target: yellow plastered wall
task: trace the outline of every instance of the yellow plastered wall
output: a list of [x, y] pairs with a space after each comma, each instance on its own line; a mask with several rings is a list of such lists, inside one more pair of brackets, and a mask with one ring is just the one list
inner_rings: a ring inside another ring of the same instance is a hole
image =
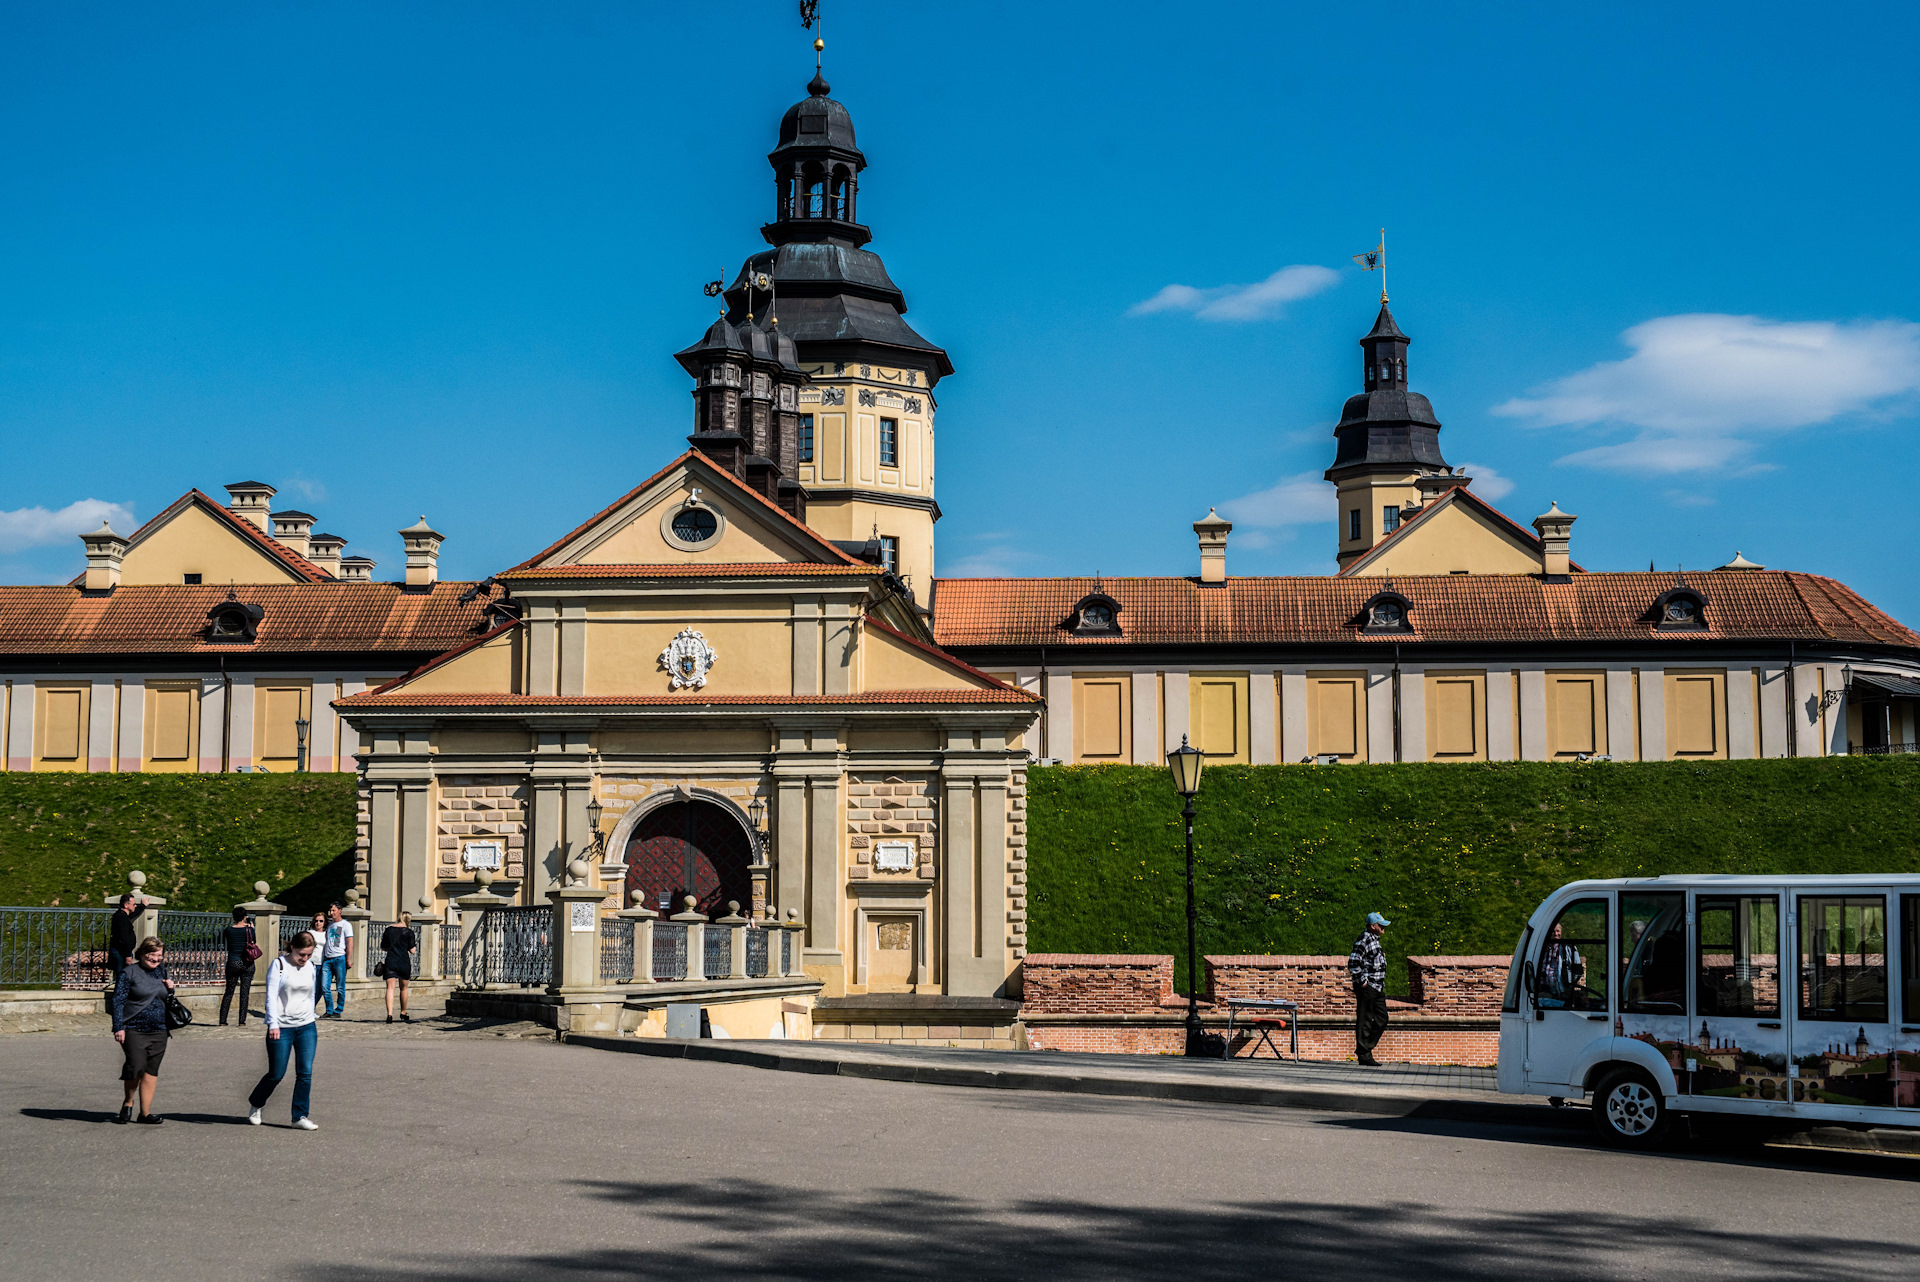
[[1366, 677], [1364, 672], [1308, 672], [1306, 680], [1308, 750], [1311, 755], [1335, 754], [1343, 759], [1366, 760], [1367, 750]]
[[521, 668], [519, 650], [523, 628], [516, 627], [409, 681], [403, 688], [416, 693], [518, 693]]
[[150, 682], [145, 687], [141, 753], [143, 771], [159, 773], [192, 773], [198, 770], [201, 687], [198, 681]]
[[35, 686], [33, 769], [53, 771], [85, 771], [87, 767], [91, 686], [84, 683], [40, 683]]
[[[1338, 516], [1337, 547], [1341, 557], [1350, 560], [1374, 546], [1390, 533], [1383, 528], [1383, 510], [1386, 505], [1405, 507], [1418, 501], [1418, 489], [1413, 483], [1415, 473], [1409, 470], [1389, 473], [1375, 473], [1351, 477], [1340, 482], [1337, 491]], [[1350, 511], [1360, 512], [1359, 538], [1349, 538]]]
[[857, 497], [841, 500], [815, 500], [809, 497], [807, 524], [824, 538], [845, 541], [864, 541], [875, 533], [899, 539], [900, 573], [909, 578], [923, 605], [933, 573], [934, 522], [931, 513], [920, 509], [863, 500]]
[[1607, 743], [1605, 673], [1601, 671], [1549, 671], [1545, 674], [1548, 752], [1551, 757], [1571, 759], [1580, 754], [1604, 754], [1609, 751]]
[[1486, 673], [1482, 671], [1429, 671], [1426, 675], [1425, 703], [1428, 760], [1436, 761], [1486, 761]]
[[1124, 673], [1074, 674], [1072, 693], [1073, 759], [1077, 762], [1126, 762], [1131, 760], [1131, 676]]
[[[994, 672], [987, 674], [1010, 685], [1019, 687], [1018, 673], [1007, 671], [1005, 672]], [[1024, 749], [1026, 745], [1024, 730], [1022, 732], [1011, 737], [1008, 741], [1008, 746], [1013, 749]]]
[[860, 643], [864, 675], [864, 689], [870, 691], [909, 689], [987, 689], [986, 684], [939, 661], [931, 655], [877, 628], [862, 627]]
[[1250, 760], [1249, 731], [1249, 677], [1245, 672], [1189, 673], [1189, 712], [1191, 743], [1205, 753], [1210, 762], [1247, 764]]
[[1442, 505], [1397, 539], [1389, 552], [1384, 552], [1354, 574], [1361, 577], [1385, 575], [1390, 570], [1401, 575], [1450, 573], [1463, 570], [1474, 574], [1531, 574], [1541, 571], [1540, 556], [1530, 540], [1471, 506], [1442, 499]]
[[[705, 481], [691, 471], [676, 482], [668, 480], [607, 517], [599, 528], [589, 530], [555, 559], [560, 563], [589, 565], [630, 564], [695, 564], [704, 561], [735, 563], [806, 562], [824, 559], [821, 552], [802, 548], [793, 541], [799, 532], [780, 532], [781, 515]], [[722, 522], [717, 534], [691, 551], [669, 542], [663, 527], [685, 504], [695, 489], [700, 489], [700, 502], [718, 514]]]
[[1666, 759], [1725, 759], [1727, 752], [1726, 713], [1726, 673], [1724, 669], [1667, 669], [1665, 675]]
[[[312, 722], [312, 687], [310, 682], [262, 681], [255, 684], [253, 724], [253, 759], [256, 765], [264, 765], [275, 772], [290, 772], [298, 768], [298, 729], [295, 723], [302, 718]], [[311, 756], [312, 741], [310, 736], [308, 747]]]
[[686, 622], [683, 610], [673, 618], [622, 616], [589, 612], [586, 628], [584, 693], [608, 695], [664, 695], [673, 693], [670, 674], [661, 665], [658, 658], [683, 628], [693, 626], [718, 657], [701, 690], [681, 691], [691, 697], [700, 694], [791, 694], [793, 689], [791, 619], [785, 601], [768, 606], [763, 616]]
[[181, 584], [186, 573], [201, 574], [203, 584], [248, 584], [302, 582], [290, 568], [239, 532], [195, 504], [189, 504], [130, 548], [122, 561], [122, 584]]

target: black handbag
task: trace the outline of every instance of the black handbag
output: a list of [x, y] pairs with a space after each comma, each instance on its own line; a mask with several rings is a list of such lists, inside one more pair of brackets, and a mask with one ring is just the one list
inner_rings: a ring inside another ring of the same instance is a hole
[[163, 1017], [166, 1028], [171, 1032], [193, 1024], [194, 1018], [192, 1011], [170, 991], [166, 996]]
[[383, 961], [376, 964], [374, 968], [374, 976], [377, 978], [384, 978], [386, 974], [386, 963]]

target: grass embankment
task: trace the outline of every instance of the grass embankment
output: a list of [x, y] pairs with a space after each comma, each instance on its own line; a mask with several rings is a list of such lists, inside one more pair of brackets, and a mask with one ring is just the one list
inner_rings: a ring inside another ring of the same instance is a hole
[[[1578, 878], [1717, 872], [1882, 873], [1920, 871], [1920, 757], [1660, 763], [1555, 763], [1209, 767], [1203, 777], [1196, 826], [1199, 944], [1202, 954], [1346, 954], [1370, 909], [1395, 922], [1387, 937], [1390, 992], [1405, 993], [1405, 955], [1509, 953], [1528, 914], [1551, 889]], [[1073, 766], [1030, 770], [1030, 948], [1036, 952], [1172, 953], [1185, 990], [1184, 847], [1179, 804], [1163, 767]]]
[[166, 900], [168, 909], [219, 911], [254, 897], [253, 882], [269, 881], [275, 898], [296, 911], [311, 911], [352, 884], [356, 776], [350, 773], [257, 775], [222, 774], [0, 773], [0, 904], [36, 906], [102, 907], [105, 895], [126, 890], [126, 872], [137, 868], [148, 874], [147, 891]]

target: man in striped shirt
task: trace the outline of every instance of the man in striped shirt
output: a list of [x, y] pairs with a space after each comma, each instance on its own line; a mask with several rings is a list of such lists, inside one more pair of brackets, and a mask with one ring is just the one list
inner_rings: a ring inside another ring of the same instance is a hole
[[1370, 1066], [1378, 1064], [1372, 1051], [1383, 1033], [1388, 1021], [1384, 984], [1386, 963], [1380, 939], [1390, 922], [1377, 912], [1369, 912], [1365, 928], [1351, 950], [1348, 962], [1356, 1003], [1356, 1047], [1358, 1064]]

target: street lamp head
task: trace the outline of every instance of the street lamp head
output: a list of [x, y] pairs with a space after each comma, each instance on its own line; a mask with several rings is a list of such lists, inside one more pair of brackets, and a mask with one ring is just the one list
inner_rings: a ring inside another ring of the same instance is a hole
[[295, 722], [298, 745], [304, 746], [307, 741], [311, 724], [310, 720], [305, 718], [298, 718]]
[[756, 832], [764, 831], [767, 812], [766, 802], [757, 796], [750, 803], [748, 807], [749, 817], [752, 825]]
[[597, 796], [593, 796], [589, 801], [586, 807], [586, 817], [590, 834], [598, 834], [604, 811], [604, 807]]
[[1199, 790], [1201, 773], [1205, 754], [1190, 745], [1187, 736], [1183, 735], [1181, 746], [1167, 754], [1167, 762], [1172, 774], [1175, 791], [1185, 797], [1193, 797]]

